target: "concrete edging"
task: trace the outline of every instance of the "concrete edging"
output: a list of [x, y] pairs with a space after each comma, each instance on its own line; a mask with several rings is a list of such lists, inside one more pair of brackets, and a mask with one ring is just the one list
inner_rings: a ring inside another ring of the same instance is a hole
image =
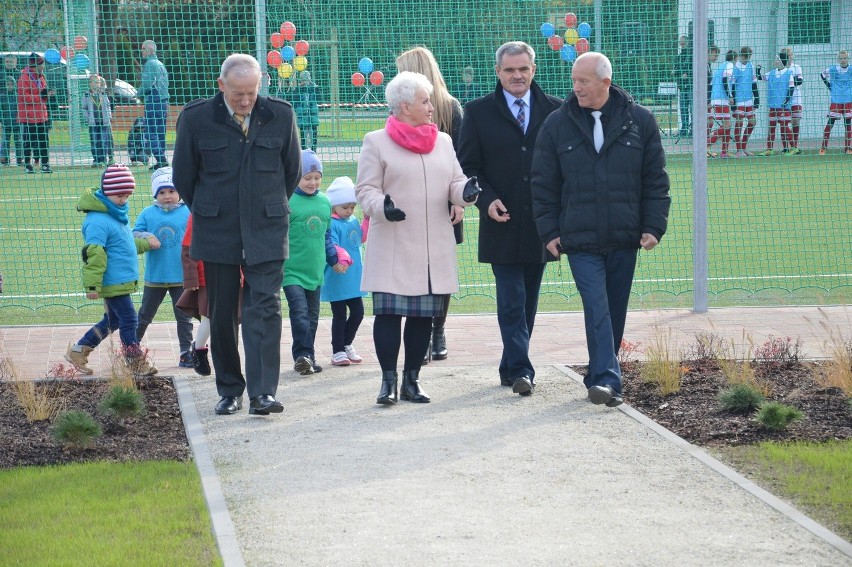
[[[809, 531], [848, 557], [852, 558], [852, 544], [807, 516], [785, 501], [775, 496], [699, 448], [649, 418], [625, 403], [616, 408], [633, 419], [683, 450], [719, 474], [726, 478], [766, 504]], [[566, 366], [560, 365], [554, 365], [558, 370], [583, 386], [583, 377]]]

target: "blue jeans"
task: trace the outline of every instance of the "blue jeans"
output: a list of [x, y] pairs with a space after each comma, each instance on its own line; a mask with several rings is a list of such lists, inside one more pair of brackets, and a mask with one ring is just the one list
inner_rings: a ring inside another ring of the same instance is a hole
[[109, 156], [112, 155], [112, 134], [110, 125], [99, 125], [95, 126], [89, 126], [89, 132], [92, 156], [95, 163], [106, 163]]
[[532, 382], [535, 376], [535, 371], [529, 357], [529, 345], [536, 316], [540, 287], [546, 263], [521, 263], [517, 264], [491, 264], [492, 270], [495, 277], [498, 324], [500, 328], [503, 348], [499, 369], [501, 379], [514, 380], [523, 376], [528, 376]]
[[128, 356], [135, 356], [140, 354], [136, 332], [138, 322], [136, 310], [129, 294], [104, 299], [106, 311], [102, 320], [96, 324], [79, 340], [78, 344], [95, 348], [115, 330], [119, 330], [121, 342]]
[[184, 290], [182, 286], [162, 287], [147, 286], [144, 286], [142, 301], [138, 313], [137, 339], [141, 341], [148, 327], [156, 315], [167, 293], [170, 297], [177, 325], [177, 334], [181, 352], [188, 352], [191, 346], [193, 326], [191, 317], [176, 306]]
[[9, 159], [11, 156], [11, 145], [14, 144], [16, 154], [16, 158], [19, 163], [22, 162], [24, 156], [21, 140], [21, 131], [20, 126], [16, 123], [4, 122], [2, 126], [3, 130], [2, 137], [0, 140], [0, 159]]
[[166, 122], [168, 107], [168, 100], [161, 99], [156, 93], [145, 96], [144, 113], [145, 131], [148, 147], [158, 164], [166, 163], [166, 144], [165, 140], [166, 134]]
[[294, 360], [304, 355], [314, 361], [315, 351], [314, 346], [320, 310], [320, 287], [312, 291], [307, 290], [297, 285], [288, 285], [283, 287], [288, 307], [292, 338], [292, 355]]
[[594, 386], [611, 386], [617, 394], [621, 394], [621, 373], [617, 355], [623, 336], [629, 299], [638, 251], [634, 249], [612, 251], [605, 254], [583, 253], [568, 253], [568, 261], [583, 304], [585, 329], [589, 359], [589, 369], [584, 381], [587, 388]]

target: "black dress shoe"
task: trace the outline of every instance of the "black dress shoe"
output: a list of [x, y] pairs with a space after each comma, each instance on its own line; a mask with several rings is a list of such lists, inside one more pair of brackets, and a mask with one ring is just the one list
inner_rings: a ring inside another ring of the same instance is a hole
[[610, 386], [600, 386], [597, 385], [589, 387], [588, 391], [588, 398], [592, 403], [597, 405], [608, 404], [615, 394], [613, 388]]
[[605, 405], [608, 407], [616, 407], [623, 404], [623, 399], [619, 394], [615, 394], [609, 399], [611, 400], [607, 401]]
[[249, 414], [256, 415], [268, 415], [271, 413], [279, 413], [283, 412], [283, 404], [270, 395], [263, 395], [254, 397], [250, 401]]
[[218, 415], [229, 415], [234, 414], [242, 408], [242, 396], [223, 396], [217, 404], [215, 408], [215, 413]]
[[533, 385], [531, 379], [527, 376], [523, 376], [516, 379], [513, 383], [512, 387], [512, 391], [522, 396], [531, 395], [533, 390]]

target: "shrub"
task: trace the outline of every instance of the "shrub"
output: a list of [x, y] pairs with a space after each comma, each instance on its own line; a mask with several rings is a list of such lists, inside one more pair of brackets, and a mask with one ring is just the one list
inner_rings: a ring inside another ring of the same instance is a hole
[[765, 399], [762, 393], [749, 384], [737, 384], [722, 391], [719, 396], [719, 403], [721, 408], [725, 411], [736, 413], [746, 413], [758, 408], [764, 403]]
[[650, 345], [646, 348], [646, 356], [645, 361], [640, 370], [640, 374], [644, 382], [656, 384], [662, 397], [679, 391], [684, 370], [680, 363], [680, 357], [674, 354], [675, 347], [671, 335], [671, 329], [666, 336], [656, 329]]
[[757, 420], [764, 427], [771, 430], [778, 431], [786, 429], [789, 424], [802, 418], [803, 414], [796, 408], [776, 402], [767, 402], [761, 406], [756, 415]]
[[144, 409], [144, 404], [142, 395], [135, 387], [116, 384], [111, 387], [106, 394], [100, 404], [99, 408], [104, 414], [112, 416], [120, 420], [141, 415]]
[[640, 349], [639, 348], [641, 343], [636, 342], [632, 342], [622, 339], [618, 353], [618, 361], [621, 366], [624, 366], [638, 361], [637, 355]]
[[56, 419], [53, 425], [52, 431], [54, 438], [65, 446], [72, 449], [84, 449], [90, 445], [94, 440], [100, 436], [102, 432], [100, 427], [96, 421], [86, 412], [78, 410], [61, 413]]
[[761, 362], [780, 364], [788, 364], [797, 363], [801, 360], [802, 354], [801, 355], [802, 343], [801, 338], [797, 338], [795, 341], [790, 337], [781, 338], [770, 335], [770, 337], [760, 346], [755, 351], [755, 359]]
[[702, 361], [716, 361], [721, 358], [724, 347], [724, 339], [716, 333], [703, 331], [695, 335], [695, 342], [687, 348], [686, 357], [689, 360]]

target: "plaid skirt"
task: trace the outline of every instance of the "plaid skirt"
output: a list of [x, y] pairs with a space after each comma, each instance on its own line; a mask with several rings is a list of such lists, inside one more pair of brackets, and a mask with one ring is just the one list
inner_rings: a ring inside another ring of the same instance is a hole
[[397, 315], [415, 317], [434, 317], [443, 315], [449, 296], [430, 294], [418, 296], [407, 296], [384, 292], [373, 292], [372, 297], [374, 315]]

